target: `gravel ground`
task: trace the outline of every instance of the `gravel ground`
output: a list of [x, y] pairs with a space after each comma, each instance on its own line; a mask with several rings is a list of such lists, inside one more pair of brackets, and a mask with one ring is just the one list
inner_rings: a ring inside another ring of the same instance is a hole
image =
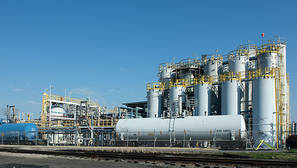
[[78, 157], [68, 156], [58, 156], [50, 155], [34, 154], [16, 153], [4, 152], [0, 152], [0, 168], [94, 168], [92, 167], [101, 168], [178, 168], [182, 167], [191, 168], [225, 168], [229, 167], [234, 168], [240, 168], [237, 166], [227, 166], [212, 164], [200, 164], [202, 163], [189, 164], [155, 161], [147, 161], [125, 160], [119, 159], [93, 158]]
[[94, 167], [99, 168], [120, 168], [118, 167], [127, 168], [154, 168], [165, 167], [163, 166], [159, 166], [155, 164], [149, 163], [144, 163], [146, 162], [140, 163], [141, 162], [134, 163], [134, 161], [113, 160], [109, 160], [101, 159], [103, 160], [84, 158], [67, 157], [61, 156], [42, 155], [36, 154], [24, 154], [4, 152], [0, 152], [0, 168], [82, 168], [82, 167], [86, 168], [90, 168]]

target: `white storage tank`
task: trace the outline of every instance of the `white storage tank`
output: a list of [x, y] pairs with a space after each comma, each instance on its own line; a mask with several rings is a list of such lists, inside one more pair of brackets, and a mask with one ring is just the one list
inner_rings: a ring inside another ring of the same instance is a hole
[[160, 117], [161, 115], [161, 109], [162, 95], [162, 91], [155, 89], [150, 89], [152, 90], [148, 90], [147, 95], [148, 111], [148, 117], [151, 118]]
[[[190, 116], [183, 118], [176, 118], [174, 121], [174, 128], [173, 128], [176, 140], [183, 140], [184, 138], [194, 140], [241, 140], [246, 138], [246, 131], [245, 122], [243, 116], [239, 115], [219, 115], [217, 116]], [[128, 139], [147, 140], [170, 140], [169, 123], [170, 119], [154, 118], [139, 118], [137, 119], [120, 119], [116, 126], [116, 132], [118, 137], [122, 140]]]
[[257, 56], [257, 69], [273, 68], [278, 67], [278, 56], [277, 52], [264, 52], [266, 53], [261, 53], [261, 54]]
[[[237, 56], [229, 58], [228, 62], [229, 66], [230, 73], [231, 72], [237, 73], [240, 72], [245, 72], [248, 68], [248, 57], [246, 56]], [[243, 74], [244, 76], [244, 73]]]
[[159, 67], [159, 73], [160, 81], [163, 81], [171, 78], [171, 77], [173, 70], [172, 66], [173, 66], [172, 64], [168, 63], [163, 63], [165, 64], [160, 64]]
[[257, 144], [259, 144], [260, 140], [263, 140], [271, 145], [275, 145], [275, 132], [276, 128], [275, 117], [276, 108], [275, 99], [275, 82], [274, 78], [262, 77], [260, 77], [253, 80], [253, 136], [256, 143]]
[[218, 76], [220, 69], [222, 65], [222, 57], [219, 56], [217, 57], [212, 56], [211, 58], [207, 58], [206, 56], [202, 56], [202, 57], [204, 64], [203, 63], [204, 67], [204, 71], [205, 69], [204, 75], [209, 76], [211, 76], [213, 80], [213, 82], [217, 82], [218, 80]]
[[[247, 74], [249, 57], [248, 56], [249, 52], [244, 52], [247, 50], [238, 50], [236, 56], [230, 56], [228, 60], [229, 67], [229, 71], [233, 73], [238, 74], [238, 78], [241, 79], [245, 79]], [[249, 91], [249, 89], [248, 82], [242, 81], [238, 81], [238, 84], [241, 84], [242, 87], [238, 87], [238, 90], [234, 95], [236, 94], [238, 101], [238, 114], [242, 111], [246, 112], [248, 109], [249, 97], [248, 97], [250, 89]], [[241, 102], [242, 100], [242, 104]]]
[[177, 115], [181, 115], [182, 111], [182, 103], [184, 99], [184, 94], [185, 88], [181, 86], [173, 86], [175, 87], [171, 87], [170, 90], [169, 94], [170, 96], [169, 101], [171, 114], [177, 116]]
[[222, 101], [221, 108], [222, 106], [221, 112], [222, 110], [222, 115], [238, 115], [239, 113], [240, 102], [239, 95], [239, 84], [238, 80], [229, 80], [222, 83], [222, 88], [221, 101]]
[[209, 110], [209, 84], [203, 83], [205, 84], [201, 83], [203, 84], [199, 84], [195, 85], [194, 91], [195, 105], [195, 109], [193, 117], [194, 116], [208, 116]]

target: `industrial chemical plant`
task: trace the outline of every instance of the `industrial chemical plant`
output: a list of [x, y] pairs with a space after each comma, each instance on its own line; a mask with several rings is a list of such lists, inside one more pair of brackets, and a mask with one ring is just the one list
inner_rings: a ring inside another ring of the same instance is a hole
[[147, 101], [124, 103], [125, 107], [118, 107], [111, 110], [102, 107], [97, 103], [88, 99], [76, 99], [65, 96], [59, 96], [44, 92], [42, 99], [42, 110], [40, 119], [34, 120], [29, 119], [25, 120], [17, 119], [14, 112], [8, 114], [7, 120], [0, 125], [0, 132], [2, 136], [2, 143], [25, 143], [55, 145], [115, 146], [162, 146], [232, 148], [256, 148], [259, 144], [266, 148], [286, 148], [286, 140], [289, 135], [296, 134], [296, 124], [290, 122], [289, 79], [286, 69], [286, 43], [279, 40], [271, 40], [258, 46], [250, 44], [241, 46], [225, 55], [203, 55], [198, 59], [185, 59], [175, 63], [164, 63], [159, 65], [158, 82], [147, 83]]

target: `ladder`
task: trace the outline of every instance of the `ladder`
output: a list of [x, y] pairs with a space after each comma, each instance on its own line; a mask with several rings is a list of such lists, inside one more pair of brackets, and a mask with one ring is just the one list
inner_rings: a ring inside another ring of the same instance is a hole
[[168, 132], [169, 130], [170, 140], [170, 145], [171, 147], [174, 146], [175, 142], [175, 129], [174, 131], [175, 123], [175, 118], [177, 117], [173, 116], [170, 116], [169, 123], [169, 128]]

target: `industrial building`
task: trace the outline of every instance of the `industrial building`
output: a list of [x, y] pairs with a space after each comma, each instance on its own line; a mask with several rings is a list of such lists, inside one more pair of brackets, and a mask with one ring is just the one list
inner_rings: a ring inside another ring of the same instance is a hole
[[[200, 59], [185, 59], [175, 63], [164, 63], [159, 66], [159, 81], [147, 84], [147, 104], [148, 110], [147, 117], [150, 119], [132, 119], [120, 120], [117, 125], [117, 133], [121, 135], [122, 140], [132, 137], [137, 138], [147, 138], [148, 133], [152, 133], [156, 139], [169, 138], [172, 143], [179, 141], [189, 141], [189, 134], [192, 134], [191, 139], [204, 140], [204, 144], [218, 139], [225, 140], [236, 140], [240, 139], [245, 141], [252, 146], [257, 145], [263, 141], [277, 148], [285, 147], [285, 141], [290, 132], [289, 93], [289, 79], [286, 70], [286, 43], [282, 41], [278, 40], [276, 41], [269, 41], [258, 46], [249, 44], [243, 45], [226, 55], [202, 55]], [[162, 133], [162, 138], [158, 135]]]
[[147, 101], [124, 103], [125, 107], [119, 107], [112, 110], [108, 110], [102, 107], [97, 103], [88, 99], [75, 99], [65, 96], [59, 96], [46, 93], [43, 94], [41, 116], [39, 120], [29, 120], [25, 122], [33, 122], [38, 126], [39, 136], [34, 141], [51, 145], [77, 145], [100, 146], [110, 145], [141, 146], [173, 146], [196, 147], [213, 147], [229, 145], [233, 146], [240, 145], [246, 147], [255, 147], [262, 141], [276, 148], [285, 148], [286, 139], [296, 128], [296, 123], [292, 128], [290, 119], [289, 90], [289, 79], [286, 69], [286, 42], [278, 40], [271, 40], [258, 46], [250, 44], [243, 45], [225, 55], [204, 55], [196, 59], [184, 59], [179, 62], [159, 64], [158, 82], [147, 83]]

